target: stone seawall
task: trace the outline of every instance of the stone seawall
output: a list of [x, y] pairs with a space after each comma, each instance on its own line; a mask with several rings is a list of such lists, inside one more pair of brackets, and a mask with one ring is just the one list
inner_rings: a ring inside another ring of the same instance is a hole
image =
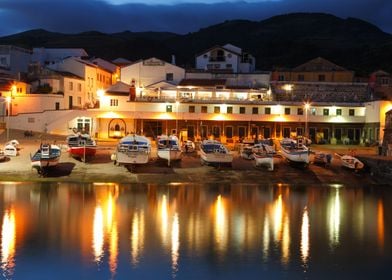
[[392, 157], [390, 156], [357, 156], [359, 160], [360, 160], [365, 164], [372, 176], [374, 180], [382, 184], [384, 184], [388, 185], [392, 187]]

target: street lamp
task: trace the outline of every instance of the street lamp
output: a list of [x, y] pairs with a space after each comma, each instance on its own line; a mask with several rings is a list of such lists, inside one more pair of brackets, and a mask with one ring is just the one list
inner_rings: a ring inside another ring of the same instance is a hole
[[7, 96], [6, 98], [7, 106], [7, 131], [6, 140], [8, 143], [9, 139], [9, 135], [10, 121], [10, 115], [11, 99], [12, 99], [11, 96]]
[[308, 135], [308, 111], [310, 107], [310, 105], [307, 101], [304, 106], [305, 108], [305, 134], [304, 132], [305, 136], [305, 137], [309, 138]]
[[175, 115], [176, 119], [176, 135], [179, 136], [178, 129], [178, 120], [179, 106], [180, 102], [178, 101], [176, 101], [176, 117]]

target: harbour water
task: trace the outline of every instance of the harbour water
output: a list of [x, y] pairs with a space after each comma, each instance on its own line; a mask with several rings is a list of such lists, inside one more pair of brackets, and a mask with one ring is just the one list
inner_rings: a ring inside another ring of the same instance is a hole
[[1, 279], [390, 279], [392, 259], [392, 188], [378, 186], [358, 187], [336, 184], [310, 187], [281, 184], [258, 185], [254, 184], [190, 184], [186, 183], [164, 184], [146, 184], [23, 182], [0, 182], [0, 264]]

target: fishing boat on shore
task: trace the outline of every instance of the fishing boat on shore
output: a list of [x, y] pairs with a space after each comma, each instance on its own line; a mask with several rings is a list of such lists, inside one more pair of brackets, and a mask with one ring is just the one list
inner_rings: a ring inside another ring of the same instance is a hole
[[214, 165], [218, 164], [219, 165], [224, 164], [231, 165], [233, 160], [233, 156], [227, 148], [220, 142], [216, 140], [203, 140], [201, 144], [200, 149], [201, 164]]
[[265, 168], [266, 166], [269, 171], [274, 171], [274, 157], [275, 151], [273, 147], [273, 146], [263, 143], [259, 143], [254, 145], [252, 150], [253, 152], [253, 157], [255, 160], [255, 166], [258, 167], [264, 166]]
[[318, 152], [315, 152], [313, 158], [313, 162], [314, 164], [323, 165], [326, 167], [330, 166], [332, 162], [333, 157], [331, 153], [324, 152], [320, 151], [316, 151]]
[[341, 162], [342, 166], [356, 171], [363, 169], [365, 165], [359, 160], [355, 157], [350, 155], [335, 153], [335, 155], [341, 159]]
[[151, 151], [151, 141], [146, 137], [141, 135], [133, 134], [121, 138], [116, 148], [116, 152], [111, 155], [111, 158], [114, 162], [114, 164], [119, 165], [129, 166], [145, 164], [149, 162]]
[[68, 147], [68, 151], [69, 155], [75, 158], [79, 159], [83, 162], [88, 161], [93, 158], [96, 154], [97, 147], [96, 142], [89, 134], [72, 134], [74, 135], [69, 135], [66, 140]]
[[160, 135], [157, 140], [158, 144], [157, 151], [157, 156], [162, 159], [167, 160], [170, 167], [170, 161], [178, 161], [182, 159], [182, 151], [180, 146], [178, 137], [174, 135]]
[[187, 140], [183, 142], [183, 151], [186, 153], [193, 153], [196, 149], [195, 144], [194, 142], [190, 140]]
[[307, 165], [309, 164], [309, 149], [306, 147], [301, 138], [299, 138], [296, 140], [289, 138], [285, 138], [280, 141], [280, 145], [281, 147], [280, 151], [283, 157], [287, 159], [289, 161], [295, 163], [299, 163]]
[[61, 154], [61, 150], [59, 146], [52, 144], [41, 144], [38, 150], [31, 157], [31, 165], [33, 169], [36, 169], [38, 174], [43, 175], [45, 176], [47, 173], [49, 168], [51, 168], [57, 166], [59, 162]]

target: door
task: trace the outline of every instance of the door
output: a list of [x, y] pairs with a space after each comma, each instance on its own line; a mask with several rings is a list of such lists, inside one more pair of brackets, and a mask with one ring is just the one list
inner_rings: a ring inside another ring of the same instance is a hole
[[73, 96], [69, 96], [69, 109], [72, 109], [73, 107]]

